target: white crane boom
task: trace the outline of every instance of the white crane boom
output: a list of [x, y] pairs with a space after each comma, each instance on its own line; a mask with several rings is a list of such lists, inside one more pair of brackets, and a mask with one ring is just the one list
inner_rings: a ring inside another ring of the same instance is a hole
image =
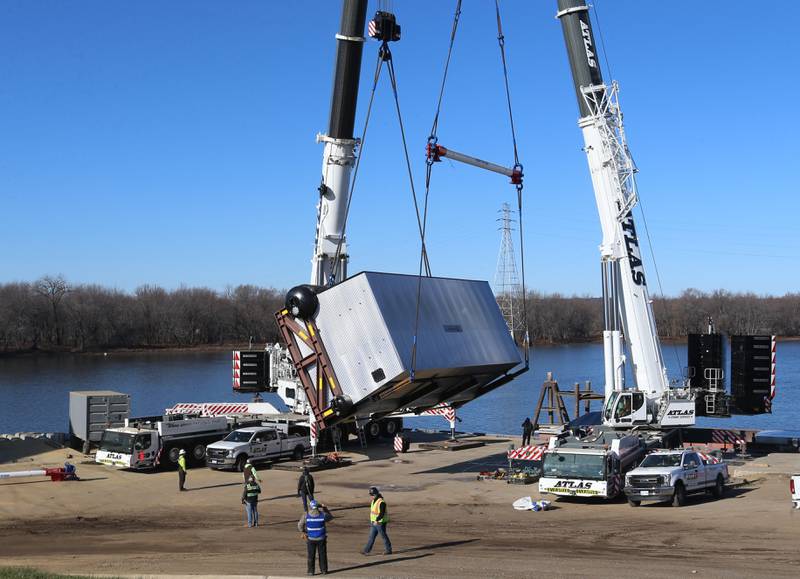
[[[665, 426], [682, 426], [694, 424], [694, 402], [687, 391], [670, 389], [647, 285], [639, 242], [632, 211], [638, 200], [634, 175], [636, 171], [626, 142], [616, 82], [609, 87], [603, 81], [585, 0], [558, 0], [558, 17], [561, 21], [581, 116], [578, 123], [582, 131], [603, 235], [600, 247], [602, 270], [605, 329], [603, 333], [606, 401], [604, 419], [608, 425], [628, 427], [638, 424], [656, 423]], [[629, 358], [636, 388], [634, 392], [624, 390], [625, 365]]]

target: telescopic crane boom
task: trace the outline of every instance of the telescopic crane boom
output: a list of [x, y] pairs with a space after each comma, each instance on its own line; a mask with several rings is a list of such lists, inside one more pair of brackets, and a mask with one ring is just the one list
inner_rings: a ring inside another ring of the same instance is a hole
[[[694, 402], [686, 390], [670, 389], [647, 285], [642, 256], [632, 211], [638, 200], [634, 176], [636, 171], [626, 142], [616, 83], [604, 85], [586, 0], [558, 0], [557, 18], [561, 21], [580, 113], [578, 124], [582, 131], [603, 235], [600, 247], [605, 327], [603, 334], [605, 370], [605, 397], [604, 420], [609, 426], [628, 427], [638, 424], [658, 424], [664, 426], [684, 426], [694, 424]], [[631, 364], [635, 391], [624, 391], [625, 365], [628, 360]], [[622, 345], [627, 345], [627, 358]]]
[[351, 173], [356, 159], [356, 149], [359, 143], [353, 134], [360, 75], [367, 7], [367, 0], [344, 0], [339, 33], [336, 35], [337, 47], [335, 71], [328, 134], [316, 136], [318, 142], [324, 143], [324, 147], [316, 232], [310, 283], [316, 286], [323, 286], [335, 281], [341, 281], [347, 277], [348, 256], [345, 235], [345, 226], [349, 202]]

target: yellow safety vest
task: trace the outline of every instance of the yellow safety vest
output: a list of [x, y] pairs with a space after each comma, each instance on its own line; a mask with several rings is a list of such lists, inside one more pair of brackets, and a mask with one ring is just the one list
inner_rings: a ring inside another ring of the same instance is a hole
[[383, 518], [379, 518], [380, 516], [380, 505], [386, 502], [380, 497], [372, 501], [370, 511], [370, 522], [375, 523], [385, 524], [389, 522], [388, 511], [388, 505], [385, 511]]
[[187, 470], [186, 465], [186, 459], [185, 455], [181, 455], [178, 460], [178, 463], [179, 469], [185, 472]]

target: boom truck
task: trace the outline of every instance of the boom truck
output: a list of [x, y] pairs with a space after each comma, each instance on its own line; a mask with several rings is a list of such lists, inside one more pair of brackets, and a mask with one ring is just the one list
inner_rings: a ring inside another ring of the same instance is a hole
[[[602, 232], [600, 247], [604, 320], [603, 342], [605, 387], [604, 424], [615, 429], [648, 426], [668, 428], [694, 425], [695, 405], [693, 393], [687, 388], [671, 388], [664, 363], [646, 278], [641, 250], [633, 213], [638, 200], [635, 178], [636, 169], [627, 144], [616, 82], [608, 86], [603, 80], [588, 8], [584, 0], [558, 0], [557, 17], [561, 22], [580, 113], [578, 124], [582, 131]], [[625, 367], [630, 362], [635, 388], [625, 390]]]
[[[695, 393], [688, 387], [671, 388], [665, 368], [633, 212], [638, 200], [635, 176], [636, 170], [627, 144], [616, 82], [606, 85], [603, 80], [588, 8], [584, 0], [558, 0], [557, 17], [561, 23], [580, 115], [578, 125], [581, 129], [602, 231], [600, 249], [603, 314], [604, 391], [603, 424], [590, 433], [576, 430], [551, 439], [543, 457], [544, 472], [539, 484], [541, 492], [559, 495], [577, 495], [609, 498], [622, 493], [626, 472], [636, 467], [647, 451], [675, 445], [678, 428], [694, 425], [695, 419]], [[631, 364], [634, 388], [625, 389], [626, 364]]]

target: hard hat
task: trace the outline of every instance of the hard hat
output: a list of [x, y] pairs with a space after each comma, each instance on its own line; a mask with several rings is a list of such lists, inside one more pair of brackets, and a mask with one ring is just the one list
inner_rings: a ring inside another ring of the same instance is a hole
[[316, 500], [311, 500], [309, 503], [309, 507], [312, 509], [316, 509], [318, 506], [318, 504]]
[[186, 453], [187, 452], [183, 449], [182, 449], [179, 451], [179, 455], [185, 455]]
[[378, 488], [374, 486], [371, 486], [369, 489], [369, 495], [372, 496], [376, 496], [380, 494]]
[[245, 463], [246, 468], [247, 467], [251, 467], [252, 465], [251, 461], [249, 460], [248, 459]]

